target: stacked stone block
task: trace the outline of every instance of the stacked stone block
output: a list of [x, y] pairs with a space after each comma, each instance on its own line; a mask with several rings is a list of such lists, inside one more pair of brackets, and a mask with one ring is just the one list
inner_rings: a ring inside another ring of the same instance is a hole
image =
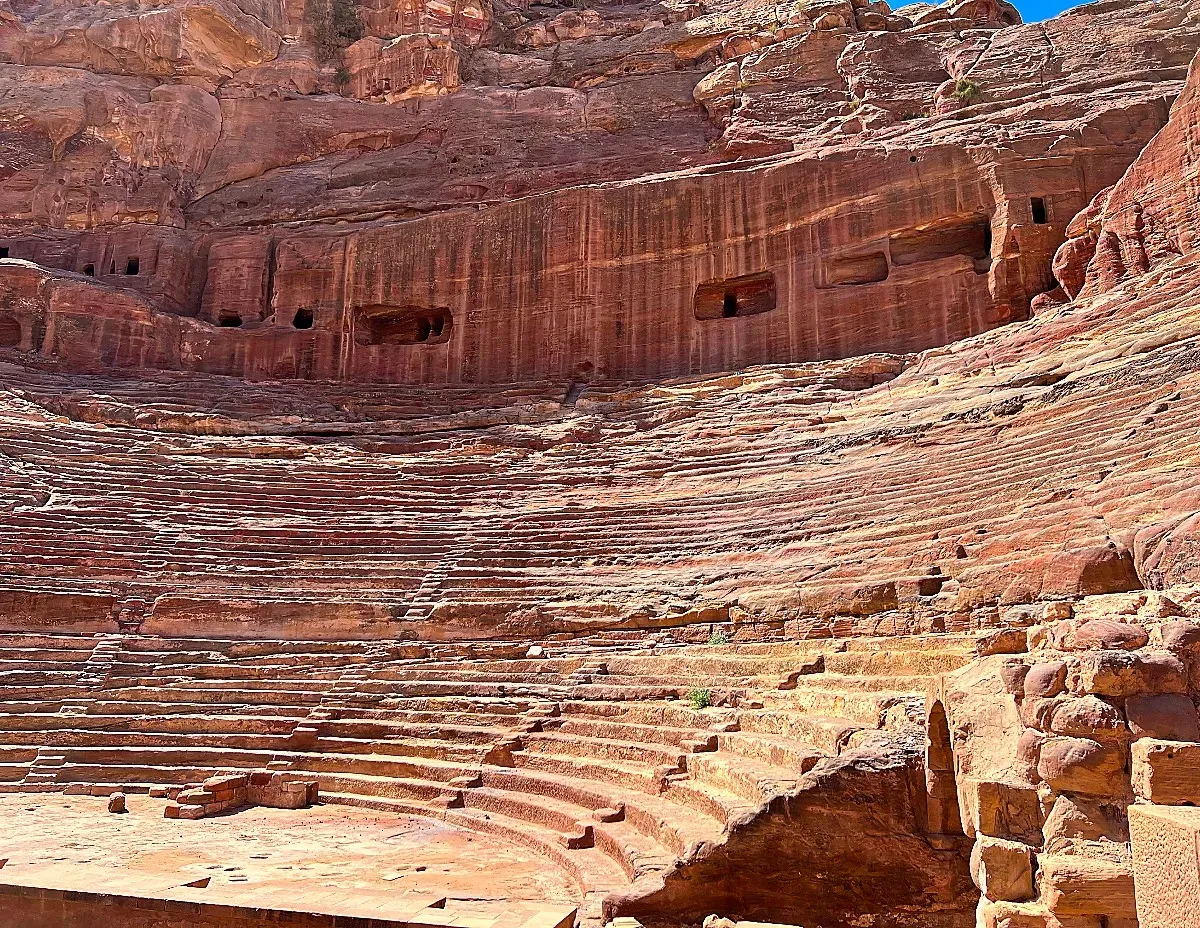
[[262, 770], [248, 773], [219, 775], [207, 778], [201, 786], [185, 788], [179, 792], [176, 799], [166, 806], [165, 818], [182, 819], [198, 819], [255, 806], [288, 809], [306, 808], [318, 800], [318, 781], [301, 779], [284, 773]]
[[[1161, 840], [1130, 841], [1130, 826], [1139, 822], [1142, 835], [1155, 835], [1153, 811], [1159, 805], [1182, 806], [1200, 803], [1200, 722], [1195, 701], [1200, 694], [1200, 624], [1182, 605], [1158, 593], [1138, 593], [1095, 598], [1080, 605], [1074, 617], [1030, 627], [1024, 654], [990, 656], [944, 680], [930, 692], [931, 717], [940, 705], [948, 713], [963, 830], [974, 841], [970, 870], [981, 895], [977, 916], [978, 928], [1133, 928], [1138, 925], [1192, 925], [1200, 922], [1150, 916], [1143, 912], [1164, 884], [1148, 873], [1185, 866], [1164, 861]], [[929, 767], [944, 766], [945, 746], [930, 741]], [[1174, 909], [1197, 904], [1172, 889]], [[1194, 858], [1196, 821], [1175, 824], [1191, 835]], [[930, 803], [938, 804], [937, 776], [930, 786]], [[1148, 876], [1135, 884], [1135, 868]]]

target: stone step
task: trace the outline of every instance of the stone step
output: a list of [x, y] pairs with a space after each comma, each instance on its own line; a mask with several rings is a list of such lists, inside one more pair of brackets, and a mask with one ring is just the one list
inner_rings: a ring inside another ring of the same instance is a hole
[[356, 773], [335, 773], [314, 771], [307, 765], [289, 767], [288, 771], [316, 777], [319, 783], [319, 792], [323, 801], [330, 793], [379, 799], [405, 800], [420, 803], [427, 803], [446, 793], [448, 788], [447, 783], [411, 778], [378, 776]]
[[763, 710], [741, 710], [738, 715], [738, 730], [743, 732], [785, 736], [812, 745], [825, 754], [832, 756], [837, 755], [854, 733], [868, 726], [842, 718], [763, 709]]
[[44, 733], [68, 730], [84, 730], [128, 733], [143, 732], [168, 734], [265, 735], [287, 735], [295, 725], [295, 719], [264, 716], [204, 715], [181, 714], [166, 716], [146, 717], [139, 715], [113, 715], [93, 713], [73, 714], [28, 712], [30, 713], [0, 713], [0, 735], [11, 735], [17, 733]]
[[785, 767], [739, 755], [731, 756], [725, 752], [694, 755], [689, 760], [687, 773], [690, 778], [702, 784], [710, 784], [738, 795], [754, 803], [762, 804], [774, 796], [795, 788], [800, 778], [820, 760], [821, 755], [814, 750], [801, 765]]
[[514, 766], [520, 769], [546, 772], [561, 775], [571, 775], [585, 779], [627, 786], [640, 791], [654, 794], [658, 792], [664, 774], [641, 766], [634, 766], [609, 760], [601, 761], [577, 755], [560, 755], [523, 751], [513, 754]]
[[842, 718], [869, 728], [882, 728], [889, 710], [894, 706], [923, 698], [913, 693], [903, 692], [850, 692], [834, 689], [817, 689], [813, 688], [787, 691], [763, 695], [764, 708], [788, 712], [790, 714]]
[[419, 757], [465, 763], [473, 761], [481, 762], [491, 744], [460, 744], [452, 740], [427, 740], [412, 738], [372, 739], [346, 739], [319, 735], [310, 750], [340, 754], [367, 754], [394, 757]]
[[505, 839], [530, 849], [550, 859], [564, 871], [572, 876], [583, 892], [616, 892], [626, 888], [630, 884], [624, 868], [596, 847], [571, 848], [567, 846], [562, 833], [492, 811], [463, 808], [445, 810], [444, 817], [447, 822]]
[[[506, 791], [559, 798], [587, 810], [621, 808], [623, 819], [647, 837], [679, 856], [686, 856], [719, 840], [722, 827], [732, 809], [744, 804], [731, 795], [725, 795], [728, 804], [712, 815], [708, 806], [702, 809], [693, 804], [672, 802], [659, 795], [651, 795], [619, 785], [522, 768], [510, 769], [485, 766], [481, 772], [482, 784], [487, 787]], [[719, 801], [716, 795], [707, 798]]]
[[[734, 732], [717, 735], [720, 752], [726, 752], [753, 759], [778, 768], [793, 776], [808, 770], [826, 754], [815, 746], [783, 736], [754, 733]], [[689, 772], [697, 762], [696, 756], [688, 759]]]
[[825, 656], [825, 668], [827, 672], [845, 675], [871, 675], [882, 676], [915, 675], [931, 676], [955, 670], [970, 662], [974, 656], [973, 652], [968, 650], [898, 649], [894, 650], [884, 646], [883, 650], [855, 650]]
[[594, 810], [543, 795], [535, 797], [485, 787], [463, 790], [464, 807], [502, 815], [542, 826], [565, 835], [578, 833], [583, 826], [590, 830], [592, 844], [622, 868], [627, 879], [631, 881], [651, 872], [665, 873], [674, 867], [676, 857], [665, 848], [622, 821], [602, 822], [596, 819]]
[[630, 742], [613, 739], [580, 736], [570, 731], [563, 732], [551, 731], [523, 735], [521, 739], [525, 752], [578, 756], [616, 761], [635, 765], [681, 767], [687, 752], [684, 748], [672, 745]]

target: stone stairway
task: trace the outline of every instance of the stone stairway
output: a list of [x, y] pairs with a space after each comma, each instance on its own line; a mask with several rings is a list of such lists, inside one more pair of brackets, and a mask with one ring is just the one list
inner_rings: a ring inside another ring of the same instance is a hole
[[[809, 564], [829, 567], [806, 584], [802, 612], [839, 635], [882, 630], [878, 616], [931, 629], [969, 620], [954, 606], [962, 589], [978, 591], [963, 602], [997, 602], [1004, 591], [986, 586], [1064, 554], [1106, 547], [1105, 524], [1142, 524], [1155, 500], [1184, 498], [1190, 485], [1161, 436], [1185, 432], [1195, 413], [1187, 400], [1165, 400], [1153, 423], [1122, 439], [1134, 414], [1173, 394], [1153, 379], [1131, 378], [1097, 396], [1070, 392], [1041, 404], [1042, 387], [1014, 388], [1039, 418], [1013, 418], [1005, 455], [955, 401], [926, 413], [888, 407], [870, 386], [880, 357], [819, 367], [755, 369], [730, 378], [700, 378], [654, 385], [591, 384], [560, 425], [574, 441], [466, 424], [457, 432], [431, 420], [512, 401], [515, 388], [425, 391], [390, 388], [356, 404], [336, 385], [307, 385], [307, 396], [278, 385], [247, 384], [234, 399], [190, 378], [142, 384], [95, 377], [86, 386], [130, 414], [181, 416], [190, 389], [210, 416], [236, 415], [237, 427], [252, 430], [256, 411], [287, 409], [295, 430], [319, 422], [345, 429], [334, 444], [320, 447], [256, 432], [198, 454], [197, 435], [106, 427], [101, 408], [47, 425], [48, 409], [69, 412], [83, 402], [78, 389], [46, 372], [9, 370], [0, 415], [6, 455], [55, 491], [44, 506], [13, 470], [11, 491], [27, 501], [6, 514], [2, 544], [7, 576], [0, 591], [47, 612], [44, 603], [145, 581], [161, 598], [148, 629], [190, 635], [189, 614], [211, 615], [213, 635], [230, 634], [240, 610], [272, 616], [280, 604], [311, 604], [312, 614], [369, 611], [420, 629], [440, 603], [479, 637], [511, 632], [504, 619], [533, 610], [557, 631], [575, 632], [592, 622], [613, 627], [695, 623], [730, 606], [730, 591], [774, 616]], [[888, 443], [875, 455], [846, 455], [833, 471], [819, 464], [821, 451], [893, 428], [946, 432], [938, 441]], [[350, 427], [426, 421], [402, 441], [368, 454]], [[1095, 503], [1042, 490], [1063, 472], [1098, 480]], [[530, 385], [519, 393], [535, 405], [567, 388]], [[843, 613], [844, 595], [869, 590], [871, 601]], [[831, 422], [813, 425], [813, 406], [840, 410]], [[172, 597], [202, 603], [203, 609], [170, 608]], [[914, 619], [924, 605], [934, 606], [934, 618]], [[737, 583], [727, 582], [730, 563], [739, 563]]]
[[[774, 797], [795, 790], [808, 770], [881, 729], [912, 726], [928, 675], [970, 659], [973, 637], [945, 635], [897, 640], [855, 640], [647, 648], [589, 646], [586, 642], [542, 643], [544, 657], [525, 658], [526, 645], [425, 646], [416, 657], [411, 648], [366, 642], [250, 642], [134, 636], [72, 651], [88, 658], [33, 678], [13, 676], [0, 690], [0, 790], [136, 791], [199, 782], [211, 773], [268, 767], [316, 777], [325, 801], [437, 818], [534, 849], [578, 884], [584, 922], [598, 925], [605, 919], [604, 899], [652, 894], [669, 874], [709, 854], [730, 832], [762, 815]], [[21, 636], [9, 636], [1, 658], [20, 664]], [[702, 707], [690, 699], [700, 687], [714, 704]], [[88, 696], [63, 714], [64, 701]]]

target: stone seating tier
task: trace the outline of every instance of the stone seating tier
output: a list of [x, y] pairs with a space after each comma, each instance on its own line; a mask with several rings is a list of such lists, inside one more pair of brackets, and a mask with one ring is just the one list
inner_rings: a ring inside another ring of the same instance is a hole
[[[369, 642], [240, 641], [231, 639], [171, 639], [148, 636], [45, 636], [10, 634], [0, 640], [0, 791], [133, 792], [184, 788], [179, 808], [204, 808], [185, 792], [215, 774], [238, 777], [258, 769], [317, 784], [322, 801], [434, 817], [533, 848], [577, 882], [587, 924], [603, 920], [603, 899], [653, 891], [671, 873], [758, 816], [823, 757], [835, 757], [867, 733], [913, 723], [906, 706], [917, 706], [930, 673], [966, 662], [974, 652], [974, 636], [946, 635], [895, 641], [833, 641], [724, 646], [595, 647], [581, 641], [542, 644], [544, 658], [524, 658], [529, 645], [423, 646]], [[100, 647], [111, 667], [101, 676], [87, 670]]]

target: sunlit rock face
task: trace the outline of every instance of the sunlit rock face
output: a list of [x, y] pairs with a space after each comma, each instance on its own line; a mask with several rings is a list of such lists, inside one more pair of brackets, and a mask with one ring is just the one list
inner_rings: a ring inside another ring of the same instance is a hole
[[[330, 853], [321, 880], [375, 881], [385, 858], [364, 832], [311, 800], [415, 819], [398, 888], [469, 894], [468, 924], [680, 928], [713, 916], [823, 928], [1133, 928], [1144, 911], [1182, 927], [1187, 906], [1154, 875], [1180, 872], [1161, 834], [1195, 836], [1200, 591], [1197, 99], [1200, 4], [1103, 2], [1030, 26], [1000, 0], [890, 7], [882, 0], [577, 4], [320, 0], [0, 1], [0, 793], [10, 792], [17, 847], [0, 876], [3, 911], [27, 847], [68, 865], [118, 853], [131, 871], [246, 868], [258, 903], [284, 871], [274, 854]], [[291, 824], [269, 851], [238, 857], [263, 820], [257, 804]], [[72, 811], [93, 798], [110, 808], [84, 845]]]
[[[1028, 316], [1035, 297], [1056, 287], [1050, 263], [1074, 216], [1115, 182], [1162, 124], [1200, 38], [1191, 5], [1165, 12], [1150, 4], [1116, 3], [1025, 26], [1010, 5], [992, 0], [890, 9], [884, 4], [818, 3], [788, 7], [678, 2], [571, 9], [389, 0], [194, 0], [116, 5], [9, 0], [0, 9], [0, 247], [55, 274], [82, 274], [69, 299], [20, 303], [25, 351], [88, 370], [144, 366], [258, 377], [413, 383], [656, 377], [933, 348]], [[92, 318], [85, 306], [125, 304], [142, 297], [143, 313]], [[81, 342], [64, 350], [58, 332]]]

